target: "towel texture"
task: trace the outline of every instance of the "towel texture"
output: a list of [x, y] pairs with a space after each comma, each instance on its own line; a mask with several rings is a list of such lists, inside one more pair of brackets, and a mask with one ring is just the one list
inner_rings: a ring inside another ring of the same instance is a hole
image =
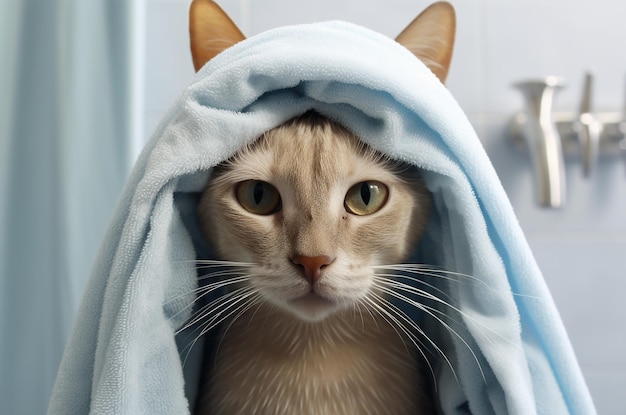
[[113, 413], [118, 414], [184, 414], [190, 410], [184, 389], [192, 385], [198, 369], [183, 364], [174, 333], [189, 316], [197, 277], [194, 263], [198, 248], [186, 223], [194, 212], [192, 195], [201, 191], [213, 167], [268, 130], [311, 109], [340, 122], [370, 145], [392, 157], [418, 165], [434, 198], [434, 214], [421, 244], [422, 261], [476, 277], [482, 282], [447, 285], [448, 295], [463, 313], [455, 316], [457, 335], [440, 335], [454, 372], [443, 362], [437, 369], [438, 402], [445, 414], [594, 414], [594, 409], [562, 322], [496, 175], [472, 127], [450, 93], [427, 68], [399, 44], [372, 31], [342, 21], [282, 28], [255, 36], [228, 49], [205, 65], [168, 113], [145, 148], [123, 192], [96, 263], [58, 374], [49, 410], [51, 414]]

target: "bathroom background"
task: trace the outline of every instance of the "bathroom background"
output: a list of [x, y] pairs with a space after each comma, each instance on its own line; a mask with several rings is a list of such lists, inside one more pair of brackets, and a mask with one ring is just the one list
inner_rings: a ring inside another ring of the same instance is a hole
[[[188, 0], [81, 1], [10, 1], [0, 4], [0, 401], [6, 413], [43, 414], [66, 338], [108, 217], [134, 157], [193, 74], [188, 48], [187, 19]], [[600, 414], [619, 414], [626, 403], [626, 156], [603, 158], [590, 178], [583, 178], [581, 159], [566, 159], [568, 193], [566, 206], [554, 211], [536, 205], [529, 154], [516, 150], [507, 134], [508, 121], [525, 106], [521, 94], [511, 86], [515, 81], [552, 75], [564, 76], [568, 86], [557, 95], [555, 109], [576, 112], [580, 105], [585, 71], [594, 72], [593, 108], [598, 111], [623, 111], [626, 115], [626, 2], [615, 0], [555, 0], [551, 1], [456, 0], [457, 39], [448, 86], [475, 127], [503, 183], [560, 310]], [[394, 37], [429, 3], [425, 0], [319, 0], [307, 2], [288, 0], [223, 0], [218, 2], [248, 36], [282, 25], [335, 19], [348, 20]]]

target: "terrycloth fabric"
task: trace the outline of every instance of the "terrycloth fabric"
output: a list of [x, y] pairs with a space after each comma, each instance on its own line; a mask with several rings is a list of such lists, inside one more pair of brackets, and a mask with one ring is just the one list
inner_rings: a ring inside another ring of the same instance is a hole
[[376, 33], [350, 24], [334, 22], [282, 28], [253, 37], [218, 55], [201, 70], [164, 119], [138, 161], [121, 198], [95, 267], [59, 372], [50, 407], [51, 414], [113, 413], [118, 414], [184, 414], [190, 410], [184, 390], [192, 375], [185, 379], [174, 333], [188, 317], [197, 277], [194, 262], [197, 248], [185, 223], [193, 213], [192, 197], [184, 197], [201, 191], [211, 168], [266, 131], [311, 108], [338, 121], [375, 148], [391, 156], [412, 163], [424, 171], [425, 183], [434, 196], [434, 212], [422, 243], [422, 261], [479, 278], [483, 283], [448, 284], [448, 295], [464, 314], [455, 316], [457, 335], [440, 335], [458, 381], [443, 360], [436, 368], [438, 400], [445, 414], [594, 414], [594, 409], [562, 322], [494, 171], [468, 120], [448, 91], [422, 63], [400, 45]]

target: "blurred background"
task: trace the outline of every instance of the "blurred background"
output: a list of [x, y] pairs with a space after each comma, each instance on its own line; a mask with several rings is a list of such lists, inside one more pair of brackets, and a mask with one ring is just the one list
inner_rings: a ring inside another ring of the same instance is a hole
[[[0, 6], [0, 400], [3, 414], [44, 414], [64, 346], [106, 224], [134, 159], [170, 105], [194, 75], [188, 48], [187, 15], [189, 0], [2, 0]], [[537, 206], [529, 154], [516, 150], [506, 130], [511, 117], [525, 106], [521, 94], [510, 86], [517, 81], [549, 75], [564, 76], [568, 86], [556, 96], [555, 110], [578, 111], [586, 70], [594, 73], [593, 105], [595, 110], [626, 112], [626, 2], [615, 0], [457, 0], [457, 40], [448, 85], [477, 131], [503, 183], [560, 310], [600, 414], [619, 414], [626, 404], [626, 157], [604, 158], [590, 177], [584, 178], [580, 159], [568, 158], [565, 165], [569, 192], [566, 206], [557, 210]], [[335, 19], [351, 21], [394, 38], [429, 2], [424, 0], [320, 0], [305, 2], [289, 0], [222, 0], [218, 2], [248, 36], [279, 26]]]

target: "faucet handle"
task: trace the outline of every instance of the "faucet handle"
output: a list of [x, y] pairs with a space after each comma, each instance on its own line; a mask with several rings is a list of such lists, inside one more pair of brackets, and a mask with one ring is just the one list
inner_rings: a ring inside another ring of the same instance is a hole
[[602, 125], [592, 112], [591, 98], [593, 85], [593, 76], [590, 72], [586, 72], [585, 78], [583, 92], [578, 119], [575, 123], [575, 128], [578, 134], [579, 143], [582, 147], [583, 167], [584, 176], [588, 178], [594, 169], [598, 159], [600, 138], [602, 131]]

